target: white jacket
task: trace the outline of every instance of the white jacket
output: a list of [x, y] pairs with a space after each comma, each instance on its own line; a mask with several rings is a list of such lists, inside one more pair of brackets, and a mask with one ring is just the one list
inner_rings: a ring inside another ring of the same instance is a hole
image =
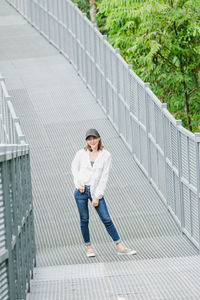
[[80, 149], [76, 154], [72, 162], [71, 167], [72, 175], [73, 173], [75, 187], [78, 188], [80, 183], [85, 186], [85, 181], [86, 183], [89, 177], [90, 179], [90, 188], [91, 196], [94, 197], [94, 195], [97, 199], [101, 199], [104, 195], [105, 190], [109, 174], [109, 172], [111, 165], [111, 156], [110, 152], [104, 149], [101, 152], [100, 150], [92, 168], [89, 155], [89, 150], [85, 151], [84, 149]]

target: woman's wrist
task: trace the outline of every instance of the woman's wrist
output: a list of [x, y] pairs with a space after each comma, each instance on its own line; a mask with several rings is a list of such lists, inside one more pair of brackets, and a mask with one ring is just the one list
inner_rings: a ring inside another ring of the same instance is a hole
[[99, 204], [99, 199], [94, 196], [92, 199], [92, 205], [94, 206], [98, 206]]

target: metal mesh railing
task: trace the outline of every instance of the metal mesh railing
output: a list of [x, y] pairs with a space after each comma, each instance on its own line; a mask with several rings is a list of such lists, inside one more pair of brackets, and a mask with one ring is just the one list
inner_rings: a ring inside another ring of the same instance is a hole
[[19, 120], [16, 116], [11, 102], [11, 98], [8, 94], [4, 80], [1, 77], [0, 81], [1, 97], [0, 95], [1, 107], [0, 124], [1, 132], [0, 155], [0, 300], [10, 299], [14, 300], [18, 299], [26, 299], [26, 295], [30, 287], [30, 280], [33, 274], [33, 268], [35, 264], [35, 251], [34, 230], [33, 217], [32, 196], [31, 179], [30, 164], [29, 145], [25, 142], [25, 138], [21, 131]]
[[0, 115], [0, 144], [19, 144], [26, 143], [25, 138], [25, 137], [22, 133], [20, 125], [19, 119], [16, 115], [12, 104], [12, 97], [10, 96], [9, 95], [6, 87], [4, 78], [3, 78], [0, 73], [0, 108], [1, 106]]
[[200, 168], [199, 164], [200, 158], [199, 150], [200, 138], [200, 133], [193, 134], [183, 128], [180, 121], [175, 120], [166, 108], [166, 104], [162, 104], [152, 92], [148, 83], [144, 83], [133, 71], [130, 65], [126, 63], [120, 55], [118, 49], [113, 49], [106, 39], [78, 8], [77, 5], [68, 0], [19, 0], [7, 0], [34, 26], [70, 61], [99, 103], [133, 155], [135, 159], [169, 209], [175, 220], [192, 242], [199, 248], [200, 232], [199, 228], [200, 212]]

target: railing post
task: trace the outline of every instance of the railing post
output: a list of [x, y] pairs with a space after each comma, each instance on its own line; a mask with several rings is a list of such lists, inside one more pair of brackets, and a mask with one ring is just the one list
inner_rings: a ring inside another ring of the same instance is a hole
[[61, 2], [62, 0], [61, 1], [59, 0], [56, 1], [57, 7], [57, 28], [58, 42], [58, 46], [57, 44], [59, 52], [61, 53], [62, 49], [61, 48], [61, 24], [60, 26], [61, 22], [61, 12], [60, 14], [61, 6]]
[[119, 88], [119, 70], [118, 55], [120, 55], [120, 49], [118, 48], [115, 49], [116, 59], [116, 79], [117, 77], [116, 93], [118, 112], [118, 124], [116, 124], [118, 129], [119, 135], [121, 132], [121, 120], [120, 109], [120, 105]]
[[196, 160], [196, 168], [197, 184], [197, 195], [198, 211], [198, 222], [199, 238], [199, 251], [200, 249], [200, 133], [195, 133], [195, 144]]
[[49, 7], [49, 1], [45, 2], [47, 3], [46, 9], [47, 17], [47, 24], [48, 22], [47, 26], [47, 30], [46, 34], [48, 38], [49, 42], [51, 42], [50, 37], [50, 22]]
[[[126, 141], [130, 146], [132, 145], [132, 141], [129, 141], [130, 135], [132, 140], [132, 132], [130, 132], [132, 128], [131, 129], [130, 122], [130, 100], [131, 96], [130, 95], [130, 85], [129, 87], [130, 81], [129, 81], [131, 74], [130, 76], [130, 71], [133, 69], [132, 64], [128, 64], [128, 69], [126, 75], [127, 75], [126, 78], [125, 83], [126, 81], [125, 87], [126, 103], [128, 107], [128, 110], [125, 105], [125, 109], [124, 111], [125, 115], [125, 137]], [[129, 117], [128, 115], [129, 120], [127, 120], [127, 110]], [[132, 147], [131, 150], [132, 152]]]
[[147, 174], [150, 179], [151, 177], [151, 152], [150, 148], [149, 133], [150, 129], [149, 120], [149, 106], [147, 90], [148, 89], [150, 88], [150, 83], [144, 83], [145, 93], [145, 98], [146, 114], [146, 132], [147, 148], [147, 162], [148, 164], [147, 169], [148, 167], [147, 172]]
[[27, 7], [26, 5], [27, 9], [27, 20], [30, 21], [30, 15], [31, 11], [30, 13], [31, 4], [31, 0], [26, 3]]
[[107, 114], [109, 110], [108, 101], [109, 101], [108, 97], [107, 82], [107, 69], [106, 54], [106, 45], [107, 35], [103, 35], [104, 49], [104, 71], [105, 87], [105, 106], [104, 108], [106, 112]]
[[165, 123], [164, 110], [168, 109], [167, 108], [167, 104], [166, 103], [162, 103], [161, 105], [162, 115], [162, 125], [163, 141], [163, 154], [164, 166], [165, 182], [165, 196], [166, 204], [168, 204], [167, 197], [167, 170], [166, 153], [166, 132]]
[[28, 0], [30, 12], [29, 20], [32, 26], [34, 25], [32, 25], [33, 21], [33, 0], [30, 0], [29, 2]]
[[41, 28], [42, 30], [42, 26], [41, 13], [41, 8], [39, 4], [38, 6], [38, 27], [40, 34], [42, 33]]
[[[8, 251], [8, 270], [9, 290], [9, 299], [15, 300], [16, 298], [15, 284], [14, 275], [15, 274], [13, 265], [12, 244], [12, 234], [11, 215], [11, 211], [9, 193], [9, 187], [8, 182], [9, 184], [8, 171], [8, 162], [6, 159], [2, 164], [2, 179], [3, 197], [4, 201], [3, 202], [5, 209], [5, 218], [6, 238], [6, 248]], [[7, 151], [7, 147], [9, 146], [7, 146], [3, 149], [5, 149], [5, 154]]]
[[178, 158], [178, 173], [179, 189], [180, 205], [180, 209], [181, 225], [182, 231], [184, 227], [185, 229], [185, 218], [184, 207], [183, 190], [183, 186], [181, 178], [182, 176], [182, 159], [181, 142], [181, 133], [179, 129], [180, 126], [182, 126], [182, 121], [180, 120], [176, 120], [176, 124], [177, 138]]
[[15, 143], [14, 138], [14, 123], [13, 114], [11, 114], [11, 110], [10, 106], [14, 107], [12, 105], [12, 97], [10, 96], [7, 97], [8, 114], [8, 123], [9, 129], [8, 127], [9, 138], [9, 142], [10, 144], [14, 144]]
[[94, 47], [94, 73], [95, 71], [94, 80], [95, 80], [94, 85], [94, 94], [97, 101], [97, 83], [98, 85], [97, 78], [97, 69], [96, 65], [97, 61], [97, 53], [96, 38], [95, 40], [96, 34], [97, 25], [95, 22], [93, 25], [93, 41], [94, 45], [93, 43]]
[[[31, 172], [30, 157], [30, 155], [28, 155], [27, 162], [28, 169], [27, 176], [28, 187], [29, 207], [30, 214], [29, 217], [30, 230], [30, 234], [31, 246], [30, 244], [31, 250], [31, 262], [34, 262], [34, 267], [36, 267], [36, 248], [35, 235], [34, 218], [33, 207], [32, 190]], [[33, 278], [33, 264], [31, 267], [32, 275]]]
[[76, 61], [77, 59], [76, 54], [77, 56], [76, 49], [76, 27], [75, 22], [76, 24], [75, 20], [74, 15], [75, 17], [75, 11], [77, 4], [78, 3], [73, 3], [72, 9], [70, 17], [72, 32], [71, 30], [72, 44], [72, 54], [73, 60], [72, 58], [72, 63], [77, 71], [77, 65]]
[[[14, 224], [14, 233], [16, 240], [15, 250], [16, 252], [16, 268], [17, 278], [21, 278], [21, 275], [19, 271], [20, 269], [20, 265], [19, 254], [20, 250], [18, 234], [18, 225], [20, 221], [19, 220], [18, 210], [17, 203], [17, 196], [16, 175], [17, 177], [16, 171], [17, 153], [18, 145], [14, 145], [14, 150], [12, 154], [12, 168], [11, 172], [13, 196], [13, 207], [15, 215]], [[20, 298], [21, 296], [21, 281], [19, 280], [17, 280], [16, 284], [17, 294], [17, 298]]]
[[[84, 48], [84, 71], [85, 79], [84, 77], [85, 81], [87, 87], [88, 77], [88, 73], [87, 60], [86, 41], [86, 32], [85, 27], [87, 26], [85, 26], [83, 31], [84, 39], [83, 38], [84, 42], [83, 44]], [[83, 13], [84, 19], [84, 21], [86, 24], [85, 19], [87, 18], [87, 14], [85, 13]]]
[[5, 125], [6, 144], [7, 143], [12, 143], [11, 136], [12, 138], [12, 134], [11, 130], [12, 132], [10, 121], [10, 112], [8, 108], [8, 104], [10, 100], [11, 103], [11, 96], [7, 95], [8, 96], [4, 96], [4, 112], [2, 111], [4, 113], [5, 121], [4, 119], [3, 125]]
[[75, 34], [74, 33], [75, 37], [75, 56], [76, 56], [75, 60], [76, 64], [75, 66], [76, 68], [78, 74], [80, 69], [79, 67], [79, 63], [78, 50], [78, 38], [77, 38], [78, 36], [77, 31], [78, 33], [77, 24], [77, 14], [78, 4], [76, 3], [74, 3], [75, 8], [74, 10], [74, 14]]
[[1, 83], [4, 82], [5, 82], [4, 76], [3, 78], [1, 74], [0, 75], [0, 80], [1, 96], [2, 101], [1, 105], [1, 109], [2, 119], [0, 123], [1, 128], [0, 129], [0, 139], [3, 144], [4, 140], [4, 127], [3, 123], [4, 124], [3, 120], [4, 116], [3, 111], [4, 104], [3, 101], [4, 103], [4, 98], [3, 91]]
[[69, 3], [68, 1], [64, 1], [65, 4], [64, 17], [66, 28], [64, 29], [65, 31], [65, 52], [68, 59], [69, 63], [71, 63], [70, 51], [69, 47], [70, 49], [70, 41], [71, 43], [70, 39], [71, 38], [70, 35], [69, 21], [70, 23], [69, 16]]

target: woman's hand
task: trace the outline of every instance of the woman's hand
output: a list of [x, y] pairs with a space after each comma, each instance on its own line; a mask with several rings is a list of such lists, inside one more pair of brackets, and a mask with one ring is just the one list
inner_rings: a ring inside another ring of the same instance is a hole
[[92, 206], [96, 207], [97, 206], [99, 205], [99, 199], [98, 199], [95, 197], [93, 197], [92, 202]]
[[85, 189], [85, 186], [81, 185], [79, 185], [78, 190], [82, 193], [84, 193]]

